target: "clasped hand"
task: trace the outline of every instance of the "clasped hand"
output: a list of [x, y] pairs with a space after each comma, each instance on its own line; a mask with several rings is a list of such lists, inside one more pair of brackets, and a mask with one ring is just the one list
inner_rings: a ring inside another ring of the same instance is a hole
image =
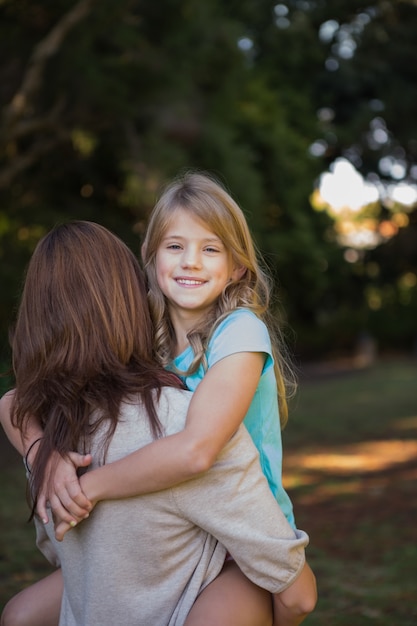
[[88, 517], [96, 502], [89, 499], [85, 493], [85, 476], [79, 477], [77, 473], [78, 468], [87, 467], [91, 464], [92, 458], [90, 454], [84, 455], [74, 452], [70, 452], [64, 457], [54, 450], [48, 462], [43, 483], [36, 506], [36, 512], [44, 523], [49, 522], [48, 507], [52, 513], [56, 539], [61, 542], [66, 532]]

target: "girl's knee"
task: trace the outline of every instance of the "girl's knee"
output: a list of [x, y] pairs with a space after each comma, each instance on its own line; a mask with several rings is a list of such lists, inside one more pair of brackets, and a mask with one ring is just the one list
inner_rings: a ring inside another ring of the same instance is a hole
[[63, 582], [61, 570], [57, 570], [46, 577], [27, 587], [15, 596], [11, 598], [4, 608], [1, 618], [0, 626], [58, 626], [62, 595], [63, 591]]
[[1, 615], [0, 626], [30, 626], [30, 609], [20, 598], [20, 594], [11, 598], [5, 606]]
[[230, 626], [272, 626], [272, 606], [271, 595], [266, 591], [258, 587], [245, 577], [235, 562], [231, 561], [226, 563], [218, 577], [203, 590], [192, 608], [186, 621], [186, 626], [211, 626], [215, 624], [226, 624]]

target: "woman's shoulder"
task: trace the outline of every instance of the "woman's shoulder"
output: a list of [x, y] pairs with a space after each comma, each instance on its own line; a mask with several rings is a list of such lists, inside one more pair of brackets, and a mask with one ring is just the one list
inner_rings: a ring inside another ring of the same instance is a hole
[[164, 386], [161, 391], [158, 402], [160, 411], [169, 411], [173, 406], [177, 412], [185, 411], [186, 412], [192, 396], [192, 392], [184, 389], [174, 388], [176, 387]]
[[[175, 432], [184, 428], [188, 407], [192, 396], [191, 392], [187, 390], [169, 386], [163, 386], [158, 393], [156, 389], [153, 396], [154, 404], [159, 421], [165, 433], [168, 434]], [[129, 433], [129, 429], [135, 431], [142, 427], [143, 432], [150, 433], [148, 413], [144, 402], [136, 397], [132, 397], [125, 400], [121, 406], [119, 425], [122, 424], [121, 431]], [[138, 420], [138, 415], [144, 418]]]
[[189, 403], [191, 398], [192, 394], [189, 390], [176, 387], [168, 386], [164, 386], [161, 390], [160, 399], [167, 402], [175, 400], [179, 403], [183, 403], [185, 404]]
[[192, 392], [185, 390], [172, 387], [163, 387], [158, 402], [158, 416], [164, 427], [166, 435], [176, 432], [184, 428], [189, 405], [192, 396]]

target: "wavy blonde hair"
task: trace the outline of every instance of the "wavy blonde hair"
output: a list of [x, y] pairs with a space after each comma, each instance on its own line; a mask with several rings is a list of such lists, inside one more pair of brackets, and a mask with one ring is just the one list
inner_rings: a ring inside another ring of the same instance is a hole
[[202, 324], [192, 330], [187, 336], [194, 353], [194, 359], [186, 374], [193, 374], [201, 364], [206, 367], [205, 355], [210, 337], [217, 324], [233, 310], [242, 307], [252, 310], [267, 326], [271, 336], [278, 393], [281, 426], [285, 426], [288, 416], [287, 398], [295, 391], [296, 382], [281, 331], [270, 313], [272, 280], [261, 267], [261, 258], [252, 239], [246, 219], [241, 209], [218, 180], [205, 173], [187, 172], [166, 186], [151, 214], [142, 248], [142, 256], [148, 280], [148, 297], [155, 328], [155, 350], [162, 365], [167, 366], [174, 356], [175, 334], [170, 318], [166, 299], [158, 284], [156, 269], [156, 253], [177, 210], [185, 211], [200, 221], [221, 240], [236, 266], [247, 268], [241, 278], [226, 285], [225, 289]]

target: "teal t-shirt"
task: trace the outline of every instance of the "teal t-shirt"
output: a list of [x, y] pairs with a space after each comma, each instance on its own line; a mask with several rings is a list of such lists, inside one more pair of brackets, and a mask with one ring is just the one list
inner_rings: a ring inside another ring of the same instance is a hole
[[[244, 423], [259, 452], [261, 467], [273, 493], [290, 524], [295, 527], [292, 503], [282, 484], [282, 443], [278, 404], [276, 378], [274, 372], [271, 342], [267, 326], [252, 311], [242, 308], [231, 312], [216, 328], [210, 339], [206, 355], [208, 368], [227, 356], [240, 352], [261, 352], [266, 354], [265, 363], [257, 389], [249, 409], [244, 419]], [[193, 355], [191, 346], [174, 359], [172, 365], [180, 371], [186, 371], [192, 362]], [[202, 365], [197, 372], [189, 376], [182, 376], [183, 380], [189, 390], [194, 391], [203, 378], [205, 372]]]

